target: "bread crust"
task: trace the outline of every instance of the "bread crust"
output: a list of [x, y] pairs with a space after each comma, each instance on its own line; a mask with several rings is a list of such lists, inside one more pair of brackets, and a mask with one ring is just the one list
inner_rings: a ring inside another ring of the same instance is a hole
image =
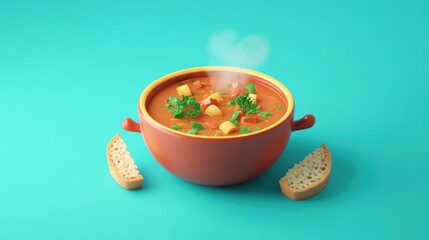
[[286, 176], [282, 177], [279, 181], [282, 193], [286, 196], [294, 200], [304, 200], [314, 196], [321, 192], [325, 188], [328, 183], [330, 176], [331, 169], [332, 163], [332, 156], [330, 151], [326, 145], [322, 143], [321, 150], [326, 154], [327, 158], [327, 165], [325, 170], [322, 174], [319, 180], [312, 183], [305, 189], [298, 189], [290, 187], [286, 180]]
[[129, 190], [138, 189], [142, 187], [143, 182], [144, 178], [140, 173], [137, 177], [134, 177], [130, 179], [126, 178], [120, 173], [118, 169], [113, 162], [112, 158], [111, 157], [111, 153], [113, 150], [111, 146], [117, 141], [123, 138], [120, 136], [122, 135], [118, 134], [117, 135], [113, 137], [110, 141], [107, 146], [106, 155], [110, 173], [111, 175], [118, 184], [124, 188]]

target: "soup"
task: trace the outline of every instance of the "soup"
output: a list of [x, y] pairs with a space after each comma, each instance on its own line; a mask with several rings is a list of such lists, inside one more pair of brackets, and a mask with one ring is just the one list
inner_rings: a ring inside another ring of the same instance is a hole
[[153, 97], [148, 106], [148, 112], [152, 118], [161, 124], [173, 130], [194, 135], [211, 136], [229, 136], [245, 134], [259, 131], [273, 124], [283, 117], [287, 109], [287, 105], [277, 93], [267, 87], [255, 82], [249, 82], [245, 84], [238, 82], [230, 82], [226, 84], [225, 88], [219, 91], [212, 85], [209, 77], [202, 77], [180, 81], [163, 89]]

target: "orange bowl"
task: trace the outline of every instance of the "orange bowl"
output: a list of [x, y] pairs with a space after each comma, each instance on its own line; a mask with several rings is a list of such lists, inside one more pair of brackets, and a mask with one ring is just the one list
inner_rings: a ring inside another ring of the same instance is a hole
[[[185, 69], [168, 74], [154, 81], [142, 92], [138, 104], [138, 114], [140, 123], [135, 122], [129, 118], [125, 119], [122, 124], [123, 128], [128, 131], [141, 132], [148, 148], [154, 157], [163, 167], [176, 176], [188, 181], [199, 184], [215, 186], [233, 185], [247, 181], [260, 175], [276, 162], [284, 150], [289, 140], [292, 131], [309, 128], [314, 125], [315, 119], [313, 115], [309, 114], [297, 121], [293, 121], [294, 109], [294, 102], [290, 91], [279, 81], [265, 74], [248, 69], [219, 66], [209, 66]], [[287, 105], [286, 114], [279, 120], [270, 126], [261, 130], [244, 135], [226, 136], [208, 136], [192, 135], [172, 130], [154, 120], [148, 113], [148, 105], [153, 97], [164, 88], [178, 82], [192, 78], [205, 77], [216, 73], [238, 74], [267, 87], [278, 94]]]

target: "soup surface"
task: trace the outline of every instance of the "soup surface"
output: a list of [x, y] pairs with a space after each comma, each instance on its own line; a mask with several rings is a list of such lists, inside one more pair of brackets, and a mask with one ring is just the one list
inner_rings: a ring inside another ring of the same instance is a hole
[[225, 136], [245, 134], [261, 130], [276, 122], [286, 113], [287, 107], [286, 103], [282, 100], [278, 94], [266, 87], [257, 83], [250, 82], [246, 84], [234, 83], [228, 83], [223, 90], [218, 91], [212, 86], [209, 78], [205, 77], [185, 80], [169, 86], [163, 89], [153, 97], [149, 104], [148, 109], [149, 114], [158, 122], [175, 131], [179, 131], [184, 133], [208, 136]]

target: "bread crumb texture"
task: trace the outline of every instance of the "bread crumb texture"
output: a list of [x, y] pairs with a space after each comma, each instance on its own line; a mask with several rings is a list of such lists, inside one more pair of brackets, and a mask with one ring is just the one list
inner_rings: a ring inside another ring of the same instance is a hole
[[131, 180], [135, 178], [140, 176], [140, 173], [131, 155], [128, 150], [126, 145], [122, 138], [119, 137], [114, 141], [110, 144], [109, 159], [111, 159], [111, 163], [115, 167], [116, 167], [118, 174], [120, 174], [125, 178]]
[[315, 182], [321, 180], [321, 176], [326, 170], [328, 162], [327, 157], [328, 159], [327, 153], [321, 148], [319, 148], [314, 151], [305, 157], [303, 161], [297, 164], [295, 164], [293, 168], [289, 169], [285, 176], [286, 183], [293, 189], [305, 189]]

